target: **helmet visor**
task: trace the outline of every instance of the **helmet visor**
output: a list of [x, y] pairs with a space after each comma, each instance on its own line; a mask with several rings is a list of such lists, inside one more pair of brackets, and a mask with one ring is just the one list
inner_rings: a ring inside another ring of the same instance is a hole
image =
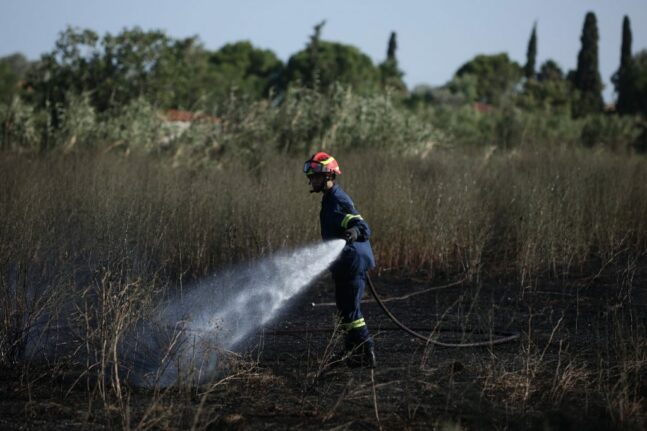
[[305, 162], [303, 170], [304, 173], [309, 176], [314, 174], [326, 172], [326, 171], [325, 167], [320, 164], [319, 162], [315, 162], [311, 160], [310, 160], [306, 162]]
[[303, 170], [304, 174], [309, 175], [313, 174], [314, 172], [311, 165], [313, 163], [310, 161], [306, 161], [304, 164]]

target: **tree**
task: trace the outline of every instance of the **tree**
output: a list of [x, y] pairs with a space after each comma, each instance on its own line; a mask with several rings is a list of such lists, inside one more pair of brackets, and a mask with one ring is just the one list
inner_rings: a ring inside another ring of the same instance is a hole
[[92, 30], [69, 27], [59, 35], [54, 49], [41, 57], [40, 61], [29, 77], [29, 84], [33, 86], [35, 102], [41, 107], [50, 106], [54, 113], [55, 123], [57, 106], [66, 104], [68, 94], [91, 93], [92, 105], [100, 111], [104, 111], [115, 105], [121, 105], [140, 97], [146, 97], [153, 103], [165, 105], [172, 99], [179, 81], [186, 73], [182, 68], [188, 62], [178, 53], [182, 48], [191, 47], [191, 43], [174, 41], [160, 31], [145, 32], [138, 28], [128, 29], [115, 36], [108, 34], [101, 38]]
[[524, 96], [521, 100], [521, 104], [529, 108], [537, 109], [537, 108], [553, 112], [558, 111], [570, 113], [572, 95], [571, 87], [569, 81], [565, 79], [563, 71], [555, 61], [549, 59], [542, 64], [536, 79], [527, 81], [524, 90]]
[[588, 114], [602, 112], [604, 105], [602, 97], [602, 83], [599, 71], [598, 60], [598, 40], [599, 38], [596, 15], [592, 12], [587, 12], [581, 37], [581, 49], [578, 55], [577, 68], [575, 72], [572, 76], [574, 89], [578, 92], [577, 100], [573, 112], [575, 116], [584, 116]]
[[116, 35], [107, 34], [101, 38], [94, 31], [69, 28], [61, 33], [54, 49], [43, 56], [37, 66], [29, 75], [29, 83], [34, 89], [31, 99], [39, 107], [49, 107], [56, 127], [58, 106], [68, 104], [68, 96], [89, 93], [94, 108], [99, 112], [124, 105], [135, 99], [144, 98], [150, 103], [160, 108], [173, 108], [194, 109], [206, 102], [213, 102], [228, 96], [232, 88], [236, 88], [241, 92], [255, 99], [267, 94], [270, 85], [277, 82], [282, 68], [282, 62], [270, 51], [256, 49], [248, 42], [230, 43], [214, 53], [207, 51], [196, 37], [174, 39], [159, 31], [145, 31], [137, 28], [127, 29]]
[[270, 88], [279, 84], [279, 79], [283, 70], [283, 63], [272, 51], [255, 48], [249, 41], [242, 41], [231, 44], [227, 44], [209, 56], [209, 61], [212, 71], [219, 83], [217, 85], [219, 93], [228, 92], [234, 87], [243, 94], [253, 99], [258, 99], [268, 95]]
[[498, 104], [503, 97], [514, 90], [522, 75], [522, 68], [515, 62], [510, 60], [507, 54], [502, 53], [494, 55], [478, 55], [473, 59], [461, 66], [456, 73], [454, 77], [461, 77], [465, 75], [474, 75], [477, 80], [477, 96], [479, 101], [492, 104]]
[[632, 93], [634, 97], [632, 107], [634, 110], [630, 113], [637, 113], [647, 117], [647, 50], [642, 50], [632, 58], [632, 63], [629, 89]]
[[317, 89], [325, 90], [336, 82], [349, 85], [359, 92], [366, 94], [374, 91], [379, 88], [379, 71], [373, 64], [370, 58], [356, 47], [344, 44], [318, 40], [316, 54], [313, 54], [310, 44], [303, 50], [292, 55], [287, 63], [283, 79], [283, 86], [286, 87], [292, 83], [309, 84], [314, 74], [312, 58], [316, 58]]
[[459, 77], [455, 77], [444, 85], [435, 87], [423, 84], [419, 84], [412, 89], [406, 102], [409, 107], [415, 107], [427, 105], [431, 105], [441, 107], [459, 107], [469, 103], [473, 103], [477, 98], [477, 78], [473, 75], [468, 74]]
[[210, 102], [217, 95], [225, 94], [224, 88], [225, 84], [210, 62], [211, 53], [202, 46], [197, 37], [190, 37], [183, 39], [170, 39], [168, 45], [161, 51], [148, 77], [147, 89], [144, 94], [147, 100], [162, 108], [199, 109], [203, 102]]
[[553, 60], [549, 59], [540, 66], [540, 70], [538, 76], [539, 81], [555, 81], [564, 80], [564, 74], [562, 70], [558, 64]]
[[[59, 127], [59, 107], [65, 104], [68, 93], [80, 93], [96, 89], [93, 80], [103, 81], [103, 75], [98, 69], [97, 65], [100, 55], [97, 45], [99, 38], [97, 34], [90, 30], [81, 30], [69, 27], [65, 31], [61, 32], [52, 51], [41, 56], [35, 67], [31, 69], [27, 77], [27, 85], [33, 89], [28, 98], [36, 107], [48, 109], [51, 115], [53, 127]], [[98, 94], [94, 93], [94, 99], [98, 99]]]
[[535, 77], [535, 69], [537, 50], [536, 22], [533, 26], [527, 49], [527, 59], [526, 63], [524, 67], [524, 73], [525, 77], [529, 79]]
[[0, 58], [0, 102], [4, 102], [8, 103], [18, 91], [20, 86], [20, 81], [25, 78], [26, 73], [30, 66], [30, 63], [25, 56], [19, 53], [13, 54]]
[[619, 68], [612, 77], [612, 81], [615, 87], [617, 98], [616, 108], [618, 113], [625, 114], [635, 111], [635, 98], [631, 91], [632, 61], [632, 34], [630, 24], [629, 17], [625, 15], [623, 21], [621, 50], [620, 63]]
[[[631, 75], [629, 79], [629, 89], [633, 97], [632, 109], [631, 114], [640, 114], [647, 119], [647, 50], [643, 50], [632, 57]], [[642, 132], [635, 145], [636, 149], [641, 152], [647, 153], [647, 122], [643, 121]]]
[[22, 53], [16, 53], [0, 58], [0, 63], [6, 64], [12, 71], [16, 75], [20, 77], [24, 77], [32, 64]]
[[387, 53], [387, 61], [397, 63], [396, 55], [397, 45], [397, 39], [396, 41], [397, 36], [395, 32], [391, 32], [390, 37], [388, 42]]
[[383, 88], [392, 88], [400, 92], [406, 92], [406, 86], [402, 79], [403, 73], [399, 68], [396, 56], [397, 44], [397, 36], [395, 32], [392, 32], [389, 39], [387, 49], [387, 55], [385, 61], [379, 65], [381, 83]]
[[194, 101], [182, 100], [177, 95], [196, 98], [197, 88], [191, 88], [194, 70], [193, 63], [203, 50], [194, 36], [180, 41], [173, 39], [161, 31], [144, 31], [137, 27], [131, 29], [126, 29], [114, 37], [108, 34], [102, 39], [103, 54], [96, 64], [100, 74], [117, 85], [111, 89], [100, 82], [93, 82], [93, 86], [99, 90], [103, 101], [109, 101], [120, 105], [142, 96], [154, 105], [162, 107], [175, 107], [181, 104], [186, 106]]

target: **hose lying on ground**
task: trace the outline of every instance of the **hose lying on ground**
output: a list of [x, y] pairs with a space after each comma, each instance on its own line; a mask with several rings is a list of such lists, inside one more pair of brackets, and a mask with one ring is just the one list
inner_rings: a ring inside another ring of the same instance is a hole
[[454, 343], [442, 342], [423, 335], [411, 329], [402, 323], [393, 315], [380, 298], [368, 273], [366, 276], [369, 288], [375, 299], [378, 304], [389, 318], [401, 329], [413, 336], [426, 342], [427, 343], [442, 347], [461, 348], [488, 346], [510, 342], [520, 337], [519, 333], [505, 334], [501, 337], [485, 341], [466, 343]]

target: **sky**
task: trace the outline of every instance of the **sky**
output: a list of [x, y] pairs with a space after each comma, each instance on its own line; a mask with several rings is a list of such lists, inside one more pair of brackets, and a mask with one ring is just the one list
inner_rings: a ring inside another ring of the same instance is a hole
[[599, 48], [600, 72], [605, 85], [604, 100], [613, 101], [614, 94], [610, 79], [619, 63], [623, 15], [628, 15], [632, 25], [634, 53], [647, 47], [647, 0], [444, 0], [328, 0], [324, 1], [306, 0], [181, 0], [0, 0], [0, 57], [20, 51], [32, 60], [53, 49], [58, 34], [69, 25], [93, 30], [102, 35], [108, 32], [115, 34], [127, 27], [138, 26], [145, 30], [162, 29], [171, 37], [182, 38], [197, 35], [207, 49], [214, 50], [227, 43], [248, 39], [257, 47], [272, 50], [284, 61], [305, 46], [316, 24], [326, 19], [321, 38], [357, 46], [377, 64], [385, 58], [388, 38], [392, 30], [397, 33], [398, 50], [396, 54], [406, 83], [411, 90], [416, 84], [441, 85], [449, 81], [459, 67], [477, 54], [507, 53], [514, 60], [523, 65], [526, 59], [527, 44], [533, 23], [537, 23], [538, 49], [537, 66], [549, 58], [556, 61], [565, 72], [575, 68], [585, 14], [589, 11], [596, 13], [600, 35]]

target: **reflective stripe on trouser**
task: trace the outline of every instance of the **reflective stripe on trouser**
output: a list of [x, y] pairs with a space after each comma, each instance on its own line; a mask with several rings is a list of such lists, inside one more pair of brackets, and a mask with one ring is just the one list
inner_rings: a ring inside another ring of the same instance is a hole
[[352, 278], [346, 278], [344, 274], [333, 273], [333, 277], [335, 282], [335, 293], [337, 306], [342, 324], [342, 328], [346, 330], [346, 348], [351, 349], [361, 344], [365, 343], [369, 346], [373, 346], [373, 341], [370, 335], [360, 308], [361, 300], [363, 296], [365, 288], [365, 274], [363, 271], [360, 275]]
[[354, 321], [347, 323], [342, 323], [342, 328], [347, 331], [353, 330], [361, 327], [366, 326], [364, 318], [361, 318]]

